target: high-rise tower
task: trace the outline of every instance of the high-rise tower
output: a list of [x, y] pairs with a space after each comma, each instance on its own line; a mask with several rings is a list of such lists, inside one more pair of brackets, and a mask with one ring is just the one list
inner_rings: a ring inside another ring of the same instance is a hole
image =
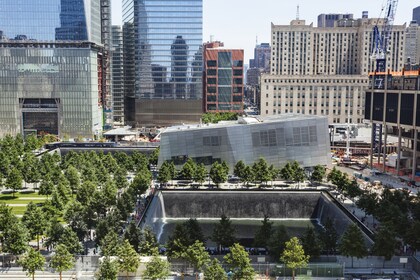
[[137, 126], [155, 126], [197, 122], [202, 114], [201, 104], [202, 96], [202, 48], [202, 0], [123, 0], [123, 28], [124, 50], [125, 96], [125, 119], [127, 123]]
[[107, 69], [107, 36], [109, 20], [109, 0], [46, 0], [42, 1], [2, 0], [0, 4], [0, 28], [2, 35], [0, 39], [0, 64], [2, 68], [0, 72], [0, 135], [23, 133], [35, 133], [39, 134], [50, 133], [62, 136], [91, 138], [100, 134], [104, 125], [103, 111], [109, 92]]

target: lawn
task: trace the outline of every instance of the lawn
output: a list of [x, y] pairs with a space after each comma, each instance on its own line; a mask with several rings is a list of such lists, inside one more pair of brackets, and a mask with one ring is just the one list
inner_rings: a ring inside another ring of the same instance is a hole
[[[10, 193], [4, 194], [0, 194], [0, 203], [4, 203], [12, 207], [12, 213], [16, 215], [23, 215], [26, 209], [26, 206], [21, 206], [22, 204], [26, 205], [30, 203], [31, 202], [33, 202], [37, 204], [39, 203], [43, 203], [47, 198], [47, 196], [39, 195], [35, 192], [26, 192], [22, 193], [17, 191], [14, 195]], [[20, 205], [18, 206], [13, 206], [15, 205]]]

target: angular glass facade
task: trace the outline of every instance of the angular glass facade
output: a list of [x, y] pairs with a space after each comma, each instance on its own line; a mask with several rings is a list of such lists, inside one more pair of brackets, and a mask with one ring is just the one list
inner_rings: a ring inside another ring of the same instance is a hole
[[265, 158], [269, 164], [273, 164], [277, 168], [282, 167], [289, 161], [297, 160], [303, 167], [311, 167], [319, 164], [327, 165], [329, 161], [330, 146], [328, 136], [328, 123], [326, 117], [287, 114], [280, 116], [259, 118], [245, 118], [239, 121], [222, 124], [200, 126], [200, 125], [176, 127], [169, 128], [161, 134], [161, 140], [159, 160], [159, 166], [165, 161], [172, 161], [175, 165], [182, 166], [189, 157], [196, 162], [205, 164], [208, 168], [215, 161], [226, 161], [232, 172], [235, 164], [242, 159], [246, 165], [251, 165], [261, 157]]
[[100, 86], [100, 78], [97, 70], [101, 62], [98, 56], [98, 50], [90, 48], [88, 44], [85, 48], [58, 48], [54, 49], [40, 48], [0, 48], [0, 137], [6, 134], [13, 134], [30, 132], [43, 133], [52, 133], [62, 135], [90, 137], [99, 132], [102, 126], [102, 115], [99, 90]]
[[126, 71], [130, 71], [130, 66], [134, 61], [135, 68], [131, 69], [131, 73], [126, 73], [126, 96], [137, 104], [130, 112], [136, 116], [128, 116], [127, 120], [132, 120], [141, 124], [148, 124], [153, 121], [177, 119], [181, 122], [187, 118], [182, 119], [182, 115], [187, 116], [189, 112], [174, 111], [170, 114], [165, 116], [150, 107], [160, 108], [159, 111], [172, 106], [168, 100], [196, 101], [189, 104], [196, 106], [192, 114], [201, 114], [202, 80], [202, 0], [123, 0], [124, 44], [125, 49], [133, 54], [126, 57]]
[[63, 40], [70, 41], [89, 41], [99, 43], [101, 42], [101, 33], [100, 0], [29, 0], [2, 0], [0, 4], [0, 30], [5, 38], [11, 40], [59, 41]]

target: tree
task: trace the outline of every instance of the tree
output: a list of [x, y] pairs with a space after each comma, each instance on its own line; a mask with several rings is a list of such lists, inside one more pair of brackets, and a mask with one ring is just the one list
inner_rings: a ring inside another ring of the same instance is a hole
[[375, 236], [375, 242], [373, 248], [373, 252], [375, 255], [382, 256], [384, 257], [384, 261], [386, 260], [390, 260], [394, 254], [396, 249], [398, 245], [398, 241], [396, 239], [396, 233], [389, 229], [383, 226], [381, 226], [377, 232]]
[[48, 196], [47, 197], [47, 199], [49, 195], [51, 195], [54, 189], [54, 185], [49, 176], [45, 176], [41, 182], [41, 183], [39, 187], [39, 194], [44, 195]]
[[70, 187], [72, 194], [78, 193], [77, 192], [80, 186], [80, 176], [77, 170], [74, 166], [70, 165], [66, 168], [65, 175], [70, 185]]
[[318, 183], [322, 182], [326, 174], [326, 168], [324, 166], [320, 165], [316, 165], [311, 175], [311, 181]]
[[157, 179], [161, 184], [165, 184], [172, 179], [170, 167], [170, 163], [167, 161], [165, 161], [161, 166], [159, 170], [158, 176]]
[[246, 167], [245, 165], [244, 173], [242, 179], [246, 186], [248, 186], [248, 183], [254, 181], [255, 177], [254, 173], [252, 169], [252, 167], [247, 165]]
[[240, 178], [241, 181], [244, 182], [243, 178], [245, 177], [245, 167], [246, 167], [245, 163], [241, 160], [237, 162], [234, 167], [234, 175], [239, 178]]
[[361, 231], [357, 225], [351, 224], [346, 230], [343, 235], [340, 242], [339, 247], [341, 254], [352, 258], [352, 268], [353, 266], [353, 257], [361, 258], [367, 255], [367, 249], [365, 244], [363, 235]]
[[267, 181], [271, 179], [271, 176], [267, 162], [264, 158], [260, 158], [257, 162], [254, 163], [252, 167], [254, 175], [255, 175], [255, 180], [257, 181], [266, 183]]
[[279, 173], [279, 170], [277, 168], [276, 169], [272, 163], [269, 167], [269, 177], [271, 181], [272, 185], [274, 180], [275, 181], [278, 177]]
[[293, 161], [291, 167], [292, 165], [293, 173], [293, 181], [294, 181], [300, 184], [302, 182], [305, 180], [306, 176], [303, 168], [298, 165], [300, 164], [296, 161]]
[[151, 184], [152, 176], [149, 170], [142, 170], [137, 173], [130, 185], [130, 187], [133, 191], [134, 196], [135, 195], [139, 195], [144, 194]]
[[22, 222], [26, 227], [27, 228], [31, 238], [36, 238], [38, 250], [39, 250], [39, 236], [43, 234], [46, 229], [47, 225], [47, 221], [44, 216], [44, 214], [41, 209], [41, 208], [36, 206], [32, 201], [28, 205], [22, 218]]
[[40, 173], [38, 168], [39, 162], [39, 160], [31, 153], [25, 153], [23, 157], [23, 165], [22, 174], [24, 179], [26, 183], [35, 183], [39, 182], [40, 178]]
[[292, 181], [294, 176], [294, 169], [293, 171], [292, 166], [288, 161], [285, 166], [280, 170], [280, 175], [284, 180], [288, 181]]
[[193, 180], [201, 185], [205, 182], [207, 175], [207, 171], [203, 163], [199, 163], [201, 164], [197, 164], [196, 167], [194, 175]]
[[149, 157], [149, 164], [156, 165], [158, 164], [158, 159], [160, 151], [160, 147], [159, 147], [155, 149]]
[[16, 255], [19, 255], [25, 252], [28, 246], [27, 245], [28, 239], [27, 230], [22, 224], [19, 220], [14, 220], [16, 221], [6, 228], [3, 233], [3, 245], [2, 249], [4, 253], [5, 252]]
[[313, 227], [307, 227], [304, 234], [300, 239], [304, 250], [310, 257], [318, 257], [320, 254], [321, 248], [319, 239], [315, 232], [315, 231]]
[[128, 181], [126, 177], [127, 175], [127, 170], [124, 168], [120, 166], [116, 169], [116, 170], [114, 174], [114, 181], [118, 188], [118, 189], [122, 189], [127, 187], [128, 185]]
[[119, 248], [118, 252], [119, 262], [119, 271], [122, 272], [126, 272], [126, 277], [128, 280], [128, 276], [130, 272], [136, 272], [140, 264], [139, 256], [138, 255], [134, 249], [128, 241], [129, 240], [124, 240]]
[[156, 236], [150, 227], [145, 227], [145, 228], [142, 233], [142, 239], [140, 245], [140, 255], [145, 256], [151, 256], [158, 255], [159, 251], [158, 244]]
[[173, 233], [169, 238], [167, 243], [167, 247], [169, 256], [180, 258], [184, 258], [184, 254], [187, 248], [192, 245], [197, 241], [204, 243], [205, 239], [201, 228], [196, 219], [190, 219], [181, 224], [177, 224]]
[[331, 219], [327, 218], [327, 219], [324, 225], [324, 228], [321, 234], [321, 239], [323, 247], [323, 248], [327, 253], [328, 254], [335, 253], [337, 247], [338, 235], [334, 224]]
[[193, 179], [195, 173], [196, 165], [194, 161], [190, 158], [188, 158], [188, 159], [182, 167], [181, 171], [180, 172], [181, 177], [185, 180], [189, 180], [189, 181]]
[[157, 256], [153, 256], [151, 260], [146, 264], [146, 269], [143, 275], [144, 279], [157, 280], [161, 279], [165, 279], [169, 276], [170, 272], [170, 265], [168, 261], [161, 258], [161, 257]]
[[6, 179], [5, 186], [8, 189], [12, 189], [13, 191], [13, 198], [14, 196], [16, 191], [22, 189], [22, 182], [23, 180], [20, 172], [16, 167], [12, 167]]
[[117, 262], [113, 260], [108, 256], [106, 257], [105, 257], [101, 264], [100, 263], [99, 269], [95, 276], [97, 277], [94, 277], [98, 280], [117, 280], [119, 267], [118, 269], [118, 262]]
[[204, 278], [207, 280], [228, 280], [226, 273], [218, 260], [219, 259], [214, 258], [211, 262], [210, 265], [207, 266], [204, 272]]
[[203, 243], [197, 240], [196, 239], [195, 243], [187, 247], [187, 248], [183, 254], [183, 258], [187, 260], [193, 266], [196, 273], [196, 279], [198, 279], [198, 273], [202, 271], [207, 263], [211, 260], [210, 259], [208, 252], [207, 252]]
[[124, 233], [124, 239], [127, 240], [136, 251], [138, 254], [140, 245], [139, 247], [142, 238], [141, 235], [141, 229], [138, 227], [136, 225], [134, 221], [131, 221], [126, 230]]
[[250, 280], [254, 279], [255, 272], [250, 263], [249, 254], [245, 251], [244, 247], [237, 243], [230, 247], [230, 251], [224, 258], [225, 262], [229, 265], [231, 270], [233, 270], [233, 275], [232, 280]]
[[294, 237], [285, 243], [285, 248], [280, 258], [280, 259], [286, 266], [287, 267], [292, 269], [292, 279], [294, 280], [295, 278], [295, 272], [296, 268], [301, 267], [306, 267], [308, 263], [309, 259], [309, 256], [305, 254], [305, 252], [297, 237]]
[[272, 259], [277, 261], [279, 258], [285, 247], [285, 243], [290, 239], [289, 235], [288, 235], [286, 227], [284, 225], [280, 225], [274, 232], [269, 240], [267, 245], [268, 247], [268, 252]]
[[40, 142], [35, 134], [29, 134], [29, 135], [25, 137], [24, 150], [27, 154], [28, 153], [40, 148], [43, 145], [40, 145]]
[[215, 225], [212, 236], [212, 240], [218, 244], [220, 250], [222, 246], [223, 247], [228, 247], [233, 245], [235, 241], [235, 228], [234, 228], [230, 219], [223, 214], [219, 223]]
[[101, 250], [102, 255], [107, 257], [112, 256], [117, 256], [118, 254], [119, 248], [121, 244], [118, 236], [116, 232], [114, 231], [109, 231], [105, 236], [104, 238], [100, 240], [100, 244]]
[[35, 251], [33, 248], [29, 247], [28, 251], [22, 256], [19, 258], [18, 262], [20, 266], [22, 266], [23, 271], [26, 271], [28, 276], [33, 278], [31, 279], [35, 280], [35, 272], [38, 270], [43, 270], [44, 268], [45, 263], [45, 259], [41, 254], [39, 251]]
[[52, 257], [50, 262], [50, 266], [60, 273], [59, 274], [60, 280], [62, 280], [62, 272], [70, 269], [74, 266], [75, 262], [75, 260], [73, 256], [67, 249], [64, 245], [60, 244], [55, 248], [55, 253]]
[[268, 244], [269, 241], [273, 233], [273, 227], [272, 229], [273, 222], [269, 222], [269, 218], [266, 214], [265, 216], [261, 226], [257, 231], [255, 234], [254, 243], [254, 247], [265, 248], [267, 248]]
[[222, 183], [226, 182], [228, 173], [227, 173], [225, 168], [220, 164], [218, 162], [214, 162], [211, 167], [210, 172], [210, 177], [213, 182], [219, 187], [219, 184]]

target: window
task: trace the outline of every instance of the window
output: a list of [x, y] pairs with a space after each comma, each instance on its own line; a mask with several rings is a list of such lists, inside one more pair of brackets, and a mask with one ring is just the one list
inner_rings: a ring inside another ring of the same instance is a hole
[[210, 60], [208, 61], [207, 62], [207, 67], [216, 67], [217, 66], [217, 62], [214, 60]]
[[208, 84], [216, 84], [216, 78], [208, 78], [207, 81]]
[[218, 55], [218, 67], [221, 68], [231, 68], [232, 66], [232, 56], [231, 52], [219, 52]]
[[233, 71], [233, 75], [236, 76], [242, 76], [243, 72], [242, 69], [234, 69]]
[[208, 69], [207, 71], [207, 75], [210, 76], [215, 76], [217, 74], [217, 70], [215, 69]]
[[230, 69], [219, 69], [218, 72], [218, 84], [221, 85], [231, 85], [232, 83], [232, 70]]
[[216, 102], [217, 100], [216, 95], [207, 95], [207, 101], [210, 102]]
[[241, 60], [234, 60], [233, 62], [233, 66], [236, 67], [243, 67], [243, 61]]
[[217, 92], [217, 88], [215, 87], [208, 86], [207, 89], [207, 93], [216, 93]]
[[235, 78], [234, 80], [234, 84], [238, 85], [242, 85], [243, 83], [243, 79], [241, 78]]

